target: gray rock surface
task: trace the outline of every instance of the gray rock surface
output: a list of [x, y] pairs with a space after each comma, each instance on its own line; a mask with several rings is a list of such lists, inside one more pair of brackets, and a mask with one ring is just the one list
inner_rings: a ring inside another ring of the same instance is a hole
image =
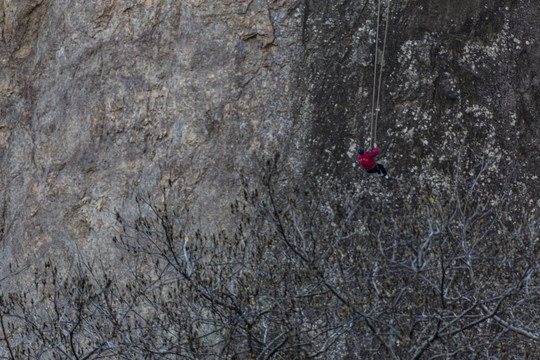
[[42, 256], [55, 249], [75, 246], [98, 248], [109, 235], [114, 222], [114, 209], [129, 211], [123, 207], [137, 194], [159, 193], [160, 186], [170, 181], [184, 193], [191, 207], [213, 218], [235, 193], [238, 172], [250, 154], [277, 150], [288, 139], [295, 88], [291, 85], [295, 52], [300, 45], [301, 11], [290, 2], [242, 1], [48, 1], [1, 2], [2, 21], [1, 138], [4, 221], [11, 228], [2, 245], [14, 258]]
[[487, 187], [503, 190], [510, 174], [519, 192], [516, 199], [538, 206], [540, 163], [538, 136], [540, 108], [540, 3], [535, 1], [473, 0], [459, 5], [449, 0], [392, 2], [389, 32], [384, 61], [384, 84], [377, 140], [381, 149], [380, 160], [387, 166], [397, 185], [389, 192], [357, 168], [355, 147], [368, 142], [375, 47], [376, 5], [374, 1], [278, 0], [92, 0], [0, 1], [0, 136], [1, 200], [4, 232], [1, 247], [4, 268], [10, 261], [23, 263], [37, 257], [71, 254], [75, 248], [104, 254], [115, 226], [114, 211], [129, 212], [135, 195], [150, 193], [159, 198], [163, 185], [171, 182], [203, 228], [216, 229], [228, 223], [224, 210], [237, 195], [240, 172], [255, 173], [258, 159], [280, 152], [290, 182], [308, 178], [369, 187], [367, 192], [390, 200], [427, 180], [434, 186], [448, 186], [459, 154], [466, 172], [474, 174], [485, 156], [496, 160], [486, 176]]

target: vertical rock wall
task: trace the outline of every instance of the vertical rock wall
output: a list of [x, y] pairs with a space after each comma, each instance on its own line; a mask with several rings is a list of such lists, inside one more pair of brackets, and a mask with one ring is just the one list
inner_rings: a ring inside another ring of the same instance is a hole
[[301, 13], [292, 1], [202, 1], [151, 0], [141, 1], [115, 0], [78, 1], [66, 0], [41, 0], [28, 2], [1, 1], [0, 13], [2, 21], [0, 148], [1, 152], [3, 220], [6, 229], [3, 250], [15, 259], [68, 251], [75, 247], [98, 249], [108, 244], [116, 210], [128, 211], [134, 195], [150, 193], [159, 196], [161, 187], [170, 182], [201, 220], [202, 226], [219, 226], [223, 207], [235, 196], [240, 169], [249, 167], [249, 159], [254, 154], [270, 153], [285, 145], [292, 120], [290, 115], [295, 97], [292, 84]]
[[75, 246], [99, 250], [108, 243], [116, 209], [128, 212], [135, 194], [160, 195], [162, 186], [171, 182], [203, 228], [217, 228], [227, 221], [223, 209], [237, 194], [239, 173], [245, 170], [256, 171], [255, 159], [281, 152], [290, 180], [316, 178], [343, 184], [354, 182], [389, 200], [427, 180], [439, 187], [449, 183], [459, 153], [466, 172], [475, 173], [484, 156], [495, 160], [485, 180], [495, 189], [503, 189], [511, 171], [523, 197], [534, 207], [538, 197], [539, 179], [538, 118], [540, 114], [539, 34], [540, 4], [531, 0], [510, 0], [469, 1], [458, 6], [451, 0], [392, 2], [384, 67], [381, 114], [377, 136], [382, 159], [397, 184], [390, 190], [377, 185], [356, 166], [355, 148], [366, 141], [370, 119], [377, 5], [375, 1], [277, 0], [99, 0], [87, 1], [59, 0], [5, 1], [0, 2], [0, 141], [3, 229], [2, 253], [12, 260], [72, 251]]
[[[472, 1], [457, 5], [454, 1], [391, 1], [388, 38], [385, 51], [381, 110], [376, 139], [382, 151], [380, 158], [389, 164], [394, 177], [401, 175], [414, 187], [418, 173], [428, 173], [435, 181], [445, 183], [452, 172], [460, 152], [463, 156], [461, 160], [471, 173], [477, 170], [483, 156], [494, 158], [496, 163], [489, 175], [501, 188], [511, 170], [522, 175], [516, 179], [533, 194], [538, 194], [538, 128], [540, 89], [540, 76], [537, 65], [540, 57], [538, 23], [540, 5], [533, 1]], [[307, 105], [303, 108], [309, 110], [309, 134], [306, 142], [322, 161], [309, 168], [307, 173], [338, 174], [338, 178], [350, 178], [353, 173], [355, 148], [369, 141], [373, 84], [373, 59], [375, 51], [377, 1], [336, 2], [308, 1], [304, 30], [306, 49], [304, 73]], [[383, 34], [387, 2], [382, 1], [380, 38]], [[381, 56], [383, 43], [380, 39], [378, 50]]]

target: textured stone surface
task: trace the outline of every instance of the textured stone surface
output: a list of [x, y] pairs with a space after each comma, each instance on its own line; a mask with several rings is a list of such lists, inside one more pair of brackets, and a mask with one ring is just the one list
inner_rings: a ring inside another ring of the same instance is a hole
[[[538, 63], [539, 53], [536, 46], [540, 35], [535, 31], [539, 6], [532, 1], [509, 2], [499, 1], [469, 2], [461, 7], [450, 1], [417, 2], [406, 1], [392, 7], [389, 35], [385, 57], [385, 74], [383, 97], [377, 139], [395, 173], [406, 173], [414, 168], [443, 170], [441, 166], [452, 164], [459, 149], [467, 153], [467, 161], [473, 161], [472, 153], [486, 153], [504, 155], [503, 170], [511, 163], [537, 161], [538, 146], [533, 142], [538, 132], [533, 125], [538, 120], [539, 73], [531, 64]], [[335, 145], [340, 151], [327, 152], [328, 165], [333, 168], [348, 148], [346, 138], [364, 140], [370, 122], [373, 44], [375, 39], [373, 4], [362, 4], [327, 7], [309, 18], [314, 24], [309, 30], [309, 44], [318, 51], [307, 56], [308, 65], [310, 105], [316, 109], [310, 119], [317, 148], [332, 149]], [[333, 136], [325, 135], [325, 129]]]
[[291, 179], [315, 177], [345, 184], [369, 185], [371, 194], [390, 199], [428, 179], [435, 187], [448, 184], [459, 151], [466, 171], [475, 172], [484, 154], [497, 160], [486, 176], [494, 188], [502, 188], [511, 170], [522, 198], [534, 204], [538, 200], [539, 170], [538, 120], [540, 113], [539, 34], [540, 4], [535, 1], [474, 0], [456, 7], [455, 1], [400, 1], [392, 6], [385, 62], [383, 99], [377, 137], [381, 150], [381, 159], [396, 179], [392, 190], [386, 189], [357, 169], [355, 151], [358, 144], [366, 142], [370, 118], [376, 14], [375, 1], [268, 0], [99, 0], [87, 1], [59, 0], [5, 1], [0, 2], [0, 141], [2, 201], [4, 233], [1, 249], [4, 261], [71, 252], [76, 247], [98, 250], [107, 244], [114, 222], [114, 210], [129, 211], [134, 195], [148, 192], [159, 196], [161, 186], [169, 181], [181, 192], [203, 227], [219, 227], [227, 221], [222, 211], [236, 195], [240, 170], [255, 167], [253, 159], [280, 151]]
[[2, 2], [2, 110], [1, 125], [2, 176], [5, 206], [5, 222], [11, 226], [3, 251], [15, 250], [15, 254], [28, 253], [28, 247], [39, 256], [48, 252], [51, 246], [69, 247], [76, 243], [96, 246], [107, 237], [115, 218], [110, 216], [138, 193], [159, 192], [160, 185], [170, 180], [185, 192], [192, 207], [216, 217], [221, 205], [227, 204], [236, 185], [239, 169], [251, 153], [279, 148], [286, 137], [293, 98], [291, 52], [299, 43], [299, 13], [290, 2], [242, 1], [54, 1]]

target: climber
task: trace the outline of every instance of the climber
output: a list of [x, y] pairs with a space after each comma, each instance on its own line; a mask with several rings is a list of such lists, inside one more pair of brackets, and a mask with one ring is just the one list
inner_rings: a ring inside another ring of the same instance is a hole
[[389, 180], [389, 177], [386, 170], [382, 164], [376, 163], [373, 159], [378, 153], [378, 149], [376, 144], [373, 144], [375, 149], [372, 153], [370, 148], [372, 147], [368, 148], [368, 152], [365, 152], [364, 148], [360, 147], [358, 150], [359, 156], [358, 156], [360, 163], [365, 170], [369, 173], [379, 173], [379, 175]]

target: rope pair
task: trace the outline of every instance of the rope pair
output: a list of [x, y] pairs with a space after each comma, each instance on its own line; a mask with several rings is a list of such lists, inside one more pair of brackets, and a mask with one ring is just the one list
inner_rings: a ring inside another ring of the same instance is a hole
[[379, 72], [378, 87], [377, 84], [377, 68], [379, 60], [378, 52], [379, 48], [379, 34], [380, 22], [381, 4], [381, 0], [378, 0], [377, 17], [376, 45], [375, 54], [373, 80], [373, 89], [371, 109], [370, 139], [369, 147], [372, 147], [376, 142], [377, 125], [380, 109], [380, 100], [384, 62], [384, 57], [386, 45], [388, 29], [389, 20], [390, 0], [388, 2], [386, 9], [386, 20], [383, 43], [381, 58], [381, 63]]

